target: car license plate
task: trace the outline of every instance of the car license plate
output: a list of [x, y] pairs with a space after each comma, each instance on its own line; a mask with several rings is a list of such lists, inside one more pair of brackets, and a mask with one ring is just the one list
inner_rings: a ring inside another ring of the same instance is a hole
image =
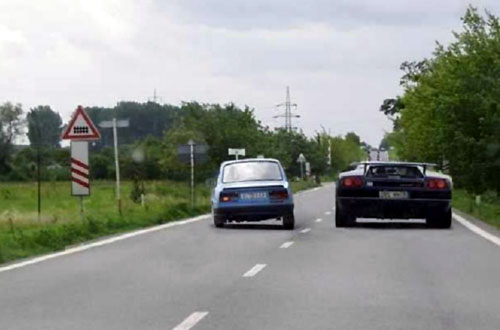
[[407, 199], [409, 196], [407, 191], [379, 191], [379, 198], [384, 199]]
[[245, 200], [252, 200], [263, 199], [267, 199], [267, 193], [265, 192], [248, 192], [246, 193], [240, 193], [240, 199]]

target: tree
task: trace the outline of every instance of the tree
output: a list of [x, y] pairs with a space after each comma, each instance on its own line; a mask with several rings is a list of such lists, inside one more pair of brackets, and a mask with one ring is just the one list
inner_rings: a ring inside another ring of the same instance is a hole
[[55, 148], [60, 147], [60, 139], [62, 127], [62, 120], [59, 113], [55, 112], [48, 106], [37, 106], [30, 111], [27, 115], [28, 129], [28, 137], [32, 146], [38, 146], [51, 147]]
[[488, 12], [483, 16], [474, 7], [469, 7], [463, 18], [463, 32], [454, 33], [455, 40], [446, 47], [438, 43], [433, 58], [419, 62], [407, 63], [401, 67], [406, 71], [402, 79], [404, 90], [403, 95], [397, 98], [402, 106], [393, 106], [385, 101], [381, 110], [391, 116], [397, 114], [397, 124], [392, 138], [399, 157], [408, 160], [435, 162], [439, 164], [448, 164], [455, 183], [474, 193], [480, 193], [487, 189], [495, 189], [500, 192], [500, 27], [500, 20]]
[[345, 135], [345, 139], [352, 142], [353, 143], [359, 146], [361, 145], [361, 140], [359, 136], [353, 132], [350, 132]]
[[9, 169], [9, 161], [13, 151], [13, 146], [14, 140], [22, 134], [23, 121], [21, 118], [23, 112], [21, 104], [13, 104], [9, 102], [0, 105], [0, 172], [7, 172]]

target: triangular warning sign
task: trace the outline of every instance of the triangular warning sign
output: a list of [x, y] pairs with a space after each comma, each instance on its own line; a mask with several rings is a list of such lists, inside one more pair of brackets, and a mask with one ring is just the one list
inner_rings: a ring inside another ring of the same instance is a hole
[[88, 115], [84, 110], [82, 106], [78, 106], [64, 132], [63, 131], [62, 139], [73, 140], [96, 140], [100, 139], [100, 134]]

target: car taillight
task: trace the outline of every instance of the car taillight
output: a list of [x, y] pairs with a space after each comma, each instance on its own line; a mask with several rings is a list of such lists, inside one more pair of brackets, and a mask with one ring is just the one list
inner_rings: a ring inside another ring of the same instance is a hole
[[448, 187], [448, 182], [444, 179], [438, 179], [432, 178], [426, 180], [426, 187], [429, 189], [434, 189], [438, 190], [447, 189]]
[[238, 196], [237, 193], [221, 193], [220, 196], [220, 202], [229, 202], [237, 199]]
[[283, 200], [288, 198], [288, 191], [286, 190], [279, 190], [275, 191], [271, 191], [269, 194], [270, 198], [273, 199], [278, 199]]
[[341, 184], [343, 187], [350, 188], [356, 188], [363, 187], [364, 185], [364, 181], [362, 177], [354, 176], [350, 176], [352, 177], [346, 177], [342, 179]]

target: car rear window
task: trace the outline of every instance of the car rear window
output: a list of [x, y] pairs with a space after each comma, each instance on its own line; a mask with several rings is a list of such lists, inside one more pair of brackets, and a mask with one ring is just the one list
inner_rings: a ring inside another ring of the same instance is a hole
[[367, 175], [373, 177], [390, 177], [413, 178], [422, 178], [423, 176], [422, 172], [420, 171], [418, 167], [414, 166], [370, 166], [367, 172]]
[[236, 163], [230, 164], [225, 166], [223, 172], [223, 182], [226, 183], [248, 181], [257, 181], [278, 180], [282, 180], [282, 176], [279, 164], [275, 162], [270, 162], [261, 161], [257, 162], [246, 162]]

